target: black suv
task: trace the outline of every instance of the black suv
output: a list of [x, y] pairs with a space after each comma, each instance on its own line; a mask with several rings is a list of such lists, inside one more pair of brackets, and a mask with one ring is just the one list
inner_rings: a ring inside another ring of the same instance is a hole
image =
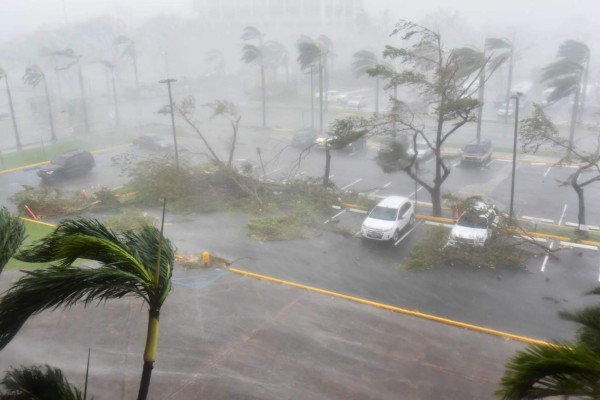
[[66, 178], [70, 178], [89, 173], [95, 165], [95, 161], [93, 155], [87, 151], [79, 151], [75, 150], [64, 153], [53, 158], [48, 165], [44, 165], [38, 170], [37, 175], [45, 182], [50, 182]]
[[492, 154], [492, 144], [490, 140], [484, 140], [479, 143], [472, 143], [467, 145], [462, 149], [461, 154], [461, 165], [473, 165], [484, 166], [488, 164], [491, 160]]

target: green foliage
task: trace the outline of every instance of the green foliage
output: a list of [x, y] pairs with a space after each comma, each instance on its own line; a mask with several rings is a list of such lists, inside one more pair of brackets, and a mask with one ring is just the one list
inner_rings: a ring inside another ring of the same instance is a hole
[[155, 226], [155, 218], [137, 209], [131, 208], [115, 216], [108, 219], [106, 223], [108, 227], [117, 231], [125, 231], [135, 229], [139, 229], [148, 226]]
[[560, 138], [558, 130], [551, 120], [545, 113], [543, 108], [540, 104], [534, 103], [534, 109], [531, 117], [521, 120], [519, 132], [521, 136], [522, 147], [525, 152], [531, 152], [536, 153], [542, 145], [549, 143], [554, 146], [564, 147], [568, 145], [568, 140]]
[[12, 216], [6, 207], [0, 207], [0, 274], [8, 262], [18, 249], [25, 239], [25, 227], [22, 221], [17, 216]]
[[302, 239], [306, 230], [307, 224], [306, 215], [294, 214], [288, 214], [286, 215], [275, 215], [253, 218], [247, 223], [248, 234], [251, 238], [262, 241], [276, 241]]
[[76, 211], [85, 207], [89, 204], [89, 200], [84, 197], [81, 192], [64, 192], [59, 186], [43, 186], [36, 188], [28, 185], [24, 185], [22, 190], [13, 195], [11, 199], [16, 205], [20, 213], [29, 217], [29, 214], [24, 206], [27, 206], [37, 214], [45, 216], [54, 215], [61, 215]]
[[4, 393], [0, 393], [0, 399], [6, 400], [81, 400], [84, 398], [80, 390], [68, 382], [60, 369], [47, 366], [34, 366], [15, 368], [10, 369], [0, 383], [5, 388]]

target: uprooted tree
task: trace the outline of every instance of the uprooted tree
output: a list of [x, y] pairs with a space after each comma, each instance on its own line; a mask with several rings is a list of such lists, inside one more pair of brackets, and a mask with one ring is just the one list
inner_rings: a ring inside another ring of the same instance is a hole
[[[532, 116], [521, 121], [520, 131], [522, 143], [522, 147], [525, 152], [536, 152], [544, 145], [548, 145], [557, 149], [566, 150], [566, 155], [556, 163], [560, 165], [568, 161], [576, 163], [577, 169], [565, 179], [560, 181], [560, 185], [570, 185], [576, 193], [578, 198], [578, 228], [581, 229], [582, 225], [586, 225], [584, 189], [587, 185], [600, 180], [600, 131], [588, 139], [585, 145], [574, 144], [570, 139], [560, 137], [558, 130], [539, 104], [534, 104], [534, 110]], [[580, 180], [584, 174], [590, 174], [584, 180]]]
[[[423, 101], [434, 109], [434, 135], [427, 135], [428, 127], [416, 120], [414, 115], [408, 107], [394, 98], [390, 111], [381, 116], [364, 122], [366, 127], [370, 126], [374, 134], [383, 134], [395, 136], [396, 128], [404, 132], [411, 138], [415, 149], [417, 139], [425, 141], [435, 155], [434, 175], [431, 181], [419, 174], [416, 153], [407, 156], [407, 152], [402, 150], [402, 146], [393, 145], [390, 153], [385, 156], [388, 170], [403, 170], [430, 193], [433, 206], [433, 215], [437, 216], [441, 215], [441, 190], [443, 182], [448, 178], [451, 168], [442, 156], [442, 148], [448, 138], [466, 124], [476, 120], [475, 112], [479, 103], [474, 97], [483, 81], [480, 77], [485, 69], [490, 69], [485, 78], [489, 79], [499, 64], [491, 62], [495, 54], [485, 55], [481, 52], [468, 48], [445, 49], [440, 34], [408, 21], [401, 21], [396, 26], [391, 35], [399, 35], [406, 46], [401, 48], [387, 45], [382, 55], [391, 61], [398, 60], [403, 67], [396, 70], [378, 65], [368, 70], [369, 75], [382, 77], [387, 80], [386, 89], [401, 85], [415, 87]], [[395, 155], [397, 163], [390, 163]]]

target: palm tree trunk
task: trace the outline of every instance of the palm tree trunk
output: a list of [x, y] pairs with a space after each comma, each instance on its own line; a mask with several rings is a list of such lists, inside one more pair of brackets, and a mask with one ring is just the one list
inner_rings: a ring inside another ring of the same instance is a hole
[[507, 89], [505, 102], [506, 106], [506, 112], [504, 118], [504, 123], [508, 122], [508, 118], [511, 93], [512, 82], [513, 68], [513, 50], [512, 47], [510, 51], [509, 64], [509, 68], [507, 84]]
[[51, 130], [51, 139], [52, 141], [56, 141], [57, 139], [54, 126], [54, 122], [53, 117], [51, 105], [47, 84], [45, 76], [43, 78], [45, 92], [48, 111], [49, 115], [49, 119]]
[[81, 94], [82, 109], [83, 111], [85, 129], [89, 134], [90, 128], [88, 116], [88, 112], [86, 103], [86, 99], [84, 87], [83, 77], [81, 67], [80, 60], [78, 59], [77, 63], [78, 71], [78, 75]]
[[330, 178], [329, 180], [330, 172], [331, 156], [329, 148], [326, 147], [325, 151], [325, 155], [326, 159], [324, 176], [323, 181], [323, 186], [327, 188], [330, 184]]
[[585, 108], [587, 90], [588, 74], [589, 66], [589, 56], [586, 62], [583, 77], [583, 81], [581, 91], [581, 102], [580, 100], [581, 105], [578, 113], [578, 117], [577, 124], [580, 125], [582, 124], [582, 120]]
[[149, 314], [148, 329], [145, 349], [144, 354], [144, 359], [143, 370], [137, 400], [146, 400], [148, 394], [153, 366], [156, 359], [159, 331], [159, 312], [150, 310]]
[[328, 81], [327, 60], [327, 54], [325, 54], [323, 66], [324, 82], [325, 107], [325, 111], [329, 110], [328, 109], [328, 89], [329, 89], [328, 85]]
[[139, 86], [138, 75], [137, 60], [137, 56], [134, 56], [133, 59], [134, 72], [135, 78], [135, 80], [136, 90]]
[[379, 78], [380, 77], [376, 76], [375, 83], [375, 113], [378, 114], [379, 112]]
[[319, 94], [320, 92], [319, 100], [320, 114], [319, 129], [319, 133], [322, 134], [323, 132], [323, 99], [324, 95], [323, 86], [323, 75], [322, 54], [319, 58]]
[[310, 77], [311, 87], [310, 85], [311, 94], [310, 92], [311, 98], [311, 128], [314, 129], [314, 96], [315, 98], [314, 91], [313, 77], [314, 73], [314, 67], [312, 64], [310, 67], [310, 73], [311, 73]]
[[260, 67], [261, 73], [262, 97], [262, 114], [263, 128], [266, 129], [266, 93], [265, 80], [264, 67], [262, 58], [262, 54], [261, 57], [261, 63]]
[[577, 120], [579, 109], [580, 98], [581, 88], [577, 87], [575, 91], [574, 98], [574, 103], [572, 107], [572, 111], [570, 124], [569, 137], [569, 141], [568, 145], [566, 159], [570, 160], [572, 150], [574, 141], [574, 137]]
[[241, 117], [239, 117], [234, 121], [230, 121], [233, 130], [233, 134], [227, 166], [230, 168], [232, 163], [236, 146], [237, 140], [238, 130]]
[[119, 126], [120, 124], [119, 112], [118, 103], [118, 99], [117, 95], [116, 84], [114, 74], [114, 72], [111, 68], [111, 73], [112, 85], [114, 102], [115, 114], [115, 126]]
[[[396, 117], [394, 117], [393, 122], [392, 130], [393, 130], [392, 135], [395, 139], [396, 138], [397, 126], [396, 121]], [[394, 109], [396, 109], [396, 103], [398, 99], [397, 92], [397, 85], [394, 85], [394, 101], [395, 101], [394, 105]]]
[[14, 131], [16, 140], [16, 145], [19, 150], [21, 150], [22, 146], [18, 129], [14, 110], [12, 98], [8, 82], [8, 75], [5, 74], [4, 78], [5, 78], [6, 89], [8, 98], [12, 121]]

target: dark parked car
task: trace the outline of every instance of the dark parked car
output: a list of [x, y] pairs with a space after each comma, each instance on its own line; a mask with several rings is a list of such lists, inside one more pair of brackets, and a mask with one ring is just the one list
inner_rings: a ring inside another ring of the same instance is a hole
[[137, 137], [133, 140], [133, 144], [142, 148], [150, 150], [159, 151], [166, 151], [170, 150], [174, 147], [171, 142], [165, 138], [160, 136], [146, 135]]
[[484, 140], [479, 143], [472, 143], [467, 145], [462, 149], [461, 156], [461, 165], [473, 165], [482, 166], [486, 165], [491, 161], [492, 153], [492, 144], [490, 140]]
[[332, 150], [339, 151], [347, 153], [354, 153], [360, 150], [366, 149], [367, 141], [366, 137], [362, 136], [350, 143], [345, 146], [340, 148], [336, 147], [332, 148], [331, 141], [336, 138], [333, 136], [323, 136], [318, 138], [314, 141], [315, 145], [315, 148], [319, 150], [324, 150], [328, 147]]
[[62, 179], [66, 179], [86, 174], [90, 172], [95, 165], [95, 161], [93, 156], [90, 152], [74, 150], [64, 153], [53, 158], [48, 165], [44, 165], [38, 170], [37, 174], [45, 182], [52, 182]]
[[318, 133], [312, 129], [306, 128], [308, 129], [302, 129], [295, 131], [291, 141], [291, 146], [299, 148], [306, 148], [313, 144], [318, 137]]

